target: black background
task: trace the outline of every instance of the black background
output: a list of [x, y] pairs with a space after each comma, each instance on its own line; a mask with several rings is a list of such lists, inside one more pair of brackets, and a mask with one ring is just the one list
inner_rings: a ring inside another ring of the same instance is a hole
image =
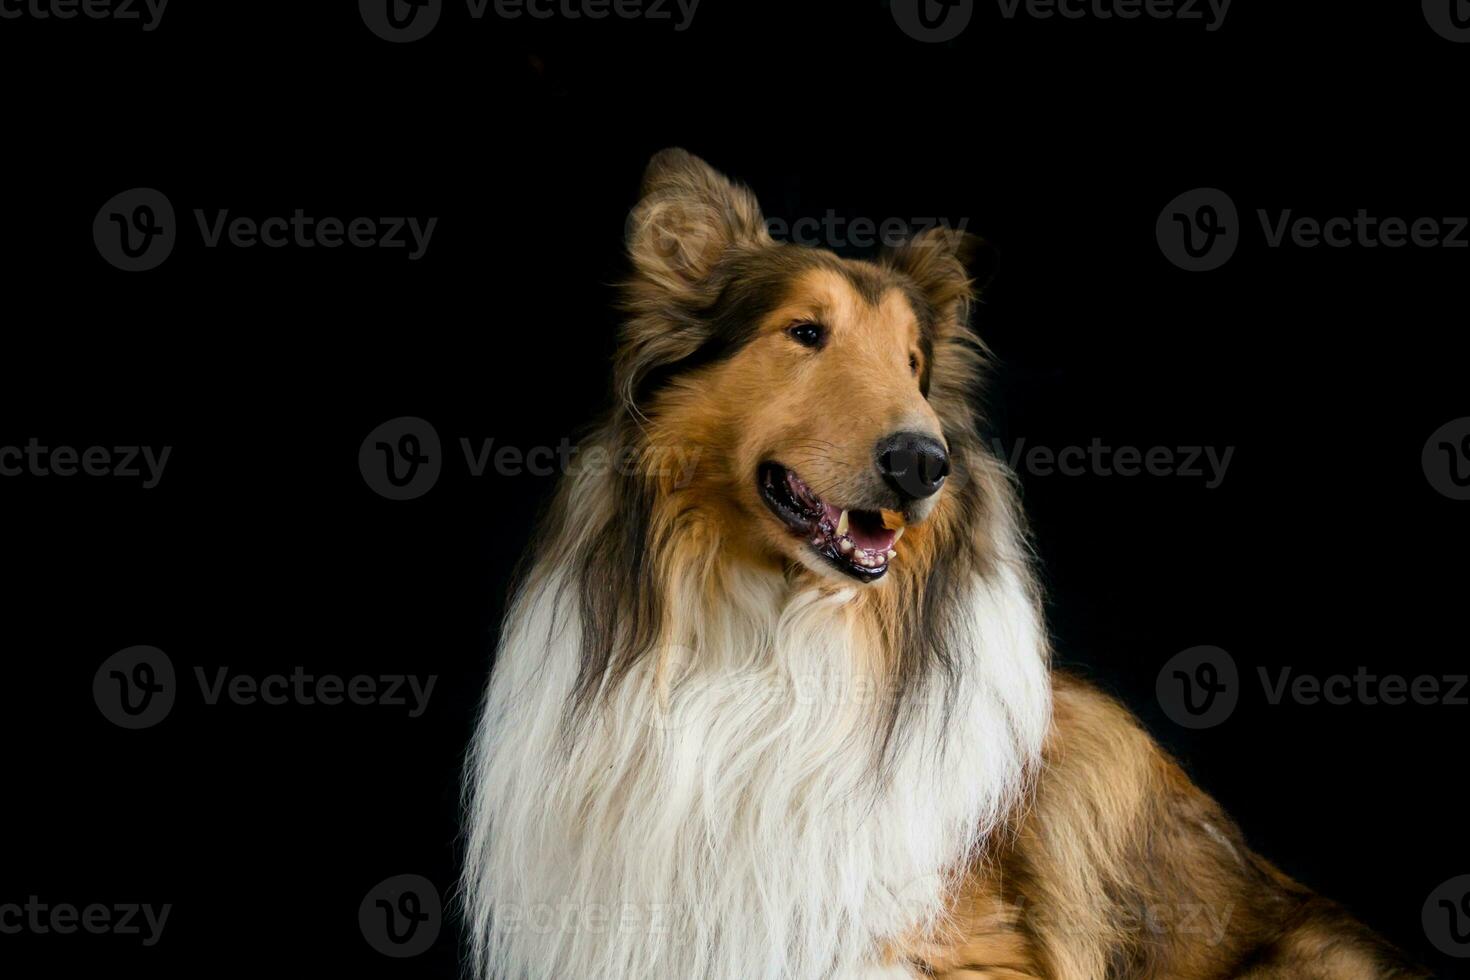
[[[163, 482], [26, 476], [2, 479], [6, 829], [0, 901], [173, 903], [158, 945], [120, 936], [0, 936], [0, 961], [36, 957], [55, 975], [93, 962], [159, 976], [289, 973], [450, 977], [459, 968], [453, 923], [425, 956], [399, 962], [372, 952], [357, 929], [357, 904], [388, 875], [422, 873], [449, 895], [456, 869], [458, 766], [488, 667], [506, 582], [552, 479], [467, 474], [458, 440], [531, 448], [571, 438], [605, 401], [623, 223], [648, 155], [681, 144], [754, 187], [770, 216], [962, 219], [998, 247], [1002, 266], [977, 323], [999, 360], [986, 414], [1002, 444], [1235, 447], [1221, 487], [1186, 478], [1022, 475], [1046, 580], [1058, 656], [1119, 694], [1282, 868], [1348, 907], [1446, 977], [1470, 974], [1432, 951], [1419, 922], [1424, 898], [1444, 880], [1470, 871], [1463, 799], [1467, 707], [1268, 705], [1255, 671], [1464, 674], [1464, 570], [1470, 508], [1432, 490], [1419, 463], [1426, 439], [1465, 410], [1464, 250], [1266, 247], [1255, 210], [1313, 215], [1464, 216], [1463, 98], [1470, 49], [1432, 33], [1417, 5], [1235, 3], [1220, 31], [1181, 21], [1005, 20], [986, 2], [958, 41], [933, 46], [904, 36], [882, 3], [704, 0], [689, 31], [646, 20], [474, 21], [452, 0], [434, 34], [414, 44], [389, 45], [366, 30], [354, 4], [173, 3], [154, 32], [121, 22], [0, 20], [5, 139], [5, 353], [0, 377], [0, 444], [173, 446]], [[411, 263], [402, 251], [203, 248], [191, 210], [269, 217], [300, 208], [320, 217], [438, 216], [428, 255]], [[425, 716], [383, 706], [205, 706], [192, 669], [437, 676]], [[180, 703], [158, 727], [131, 733], [108, 724], [90, 697], [92, 675], [110, 653], [138, 643], [163, 648], [181, 673]], [[1163, 662], [1199, 643], [1230, 650], [1246, 681], [1240, 709], [1221, 727], [1190, 733], [1167, 720], [1153, 692]], [[1223, 270], [1190, 274], [1164, 260], [1154, 222], [1171, 197], [1200, 185], [1225, 189], [1241, 210], [1245, 241]], [[180, 244], [158, 270], [127, 275], [98, 256], [90, 224], [108, 197], [139, 185], [164, 191], [180, 215]], [[399, 415], [429, 419], [445, 443], [445, 475], [418, 501], [388, 502], [363, 483], [356, 452], [369, 430]]]

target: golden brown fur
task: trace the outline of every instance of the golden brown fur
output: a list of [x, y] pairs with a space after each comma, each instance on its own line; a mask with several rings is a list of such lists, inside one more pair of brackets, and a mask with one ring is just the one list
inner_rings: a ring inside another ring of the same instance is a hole
[[1076, 678], [1055, 674], [1055, 721], [1032, 802], [1018, 816], [1012, 834], [1000, 840], [969, 873], [949, 926], [938, 935], [919, 938], [895, 950], [895, 955], [930, 976], [960, 980], [1129, 978], [1133, 980], [1358, 980], [1427, 977], [1338, 907], [1297, 885], [1249, 849], [1237, 827], [1212, 799], [1201, 792], [1119, 704]]

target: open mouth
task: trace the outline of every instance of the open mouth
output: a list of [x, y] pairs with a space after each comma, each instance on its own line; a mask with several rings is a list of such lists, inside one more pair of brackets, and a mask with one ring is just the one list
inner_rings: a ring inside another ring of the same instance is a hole
[[904, 529], [887, 529], [879, 511], [842, 508], [822, 500], [792, 471], [776, 463], [768, 462], [759, 467], [758, 479], [761, 496], [773, 513], [795, 533], [802, 536], [817, 554], [839, 570], [866, 583], [883, 577], [896, 554], [895, 548]]

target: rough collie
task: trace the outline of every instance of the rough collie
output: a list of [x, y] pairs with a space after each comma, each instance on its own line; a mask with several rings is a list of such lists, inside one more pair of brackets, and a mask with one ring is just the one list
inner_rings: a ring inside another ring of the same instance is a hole
[[970, 328], [972, 236], [937, 228], [869, 263], [772, 240], [754, 196], [687, 153], [671, 149], [653, 159], [628, 229], [627, 317], [613, 371], [614, 405], [561, 487], [511, 602], [467, 773], [468, 838], [463, 890], [475, 975], [496, 980], [894, 980], [901, 978], [1349, 978], [1421, 976], [1364, 928], [1251, 853], [1232, 821], [1181, 772], [1116, 702], [1052, 669], [1013, 478], [981, 442], [975, 412], [985, 350]]

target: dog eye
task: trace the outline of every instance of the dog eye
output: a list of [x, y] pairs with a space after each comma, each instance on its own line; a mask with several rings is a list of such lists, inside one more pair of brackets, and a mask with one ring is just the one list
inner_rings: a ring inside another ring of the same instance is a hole
[[826, 338], [826, 331], [820, 324], [803, 321], [795, 324], [788, 328], [787, 333], [799, 343], [806, 347], [815, 349], [823, 346]]
[[917, 375], [919, 371], [919, 365], [918, 354], [910, 354], [909, 361], [909, 365], [912, 373]]

